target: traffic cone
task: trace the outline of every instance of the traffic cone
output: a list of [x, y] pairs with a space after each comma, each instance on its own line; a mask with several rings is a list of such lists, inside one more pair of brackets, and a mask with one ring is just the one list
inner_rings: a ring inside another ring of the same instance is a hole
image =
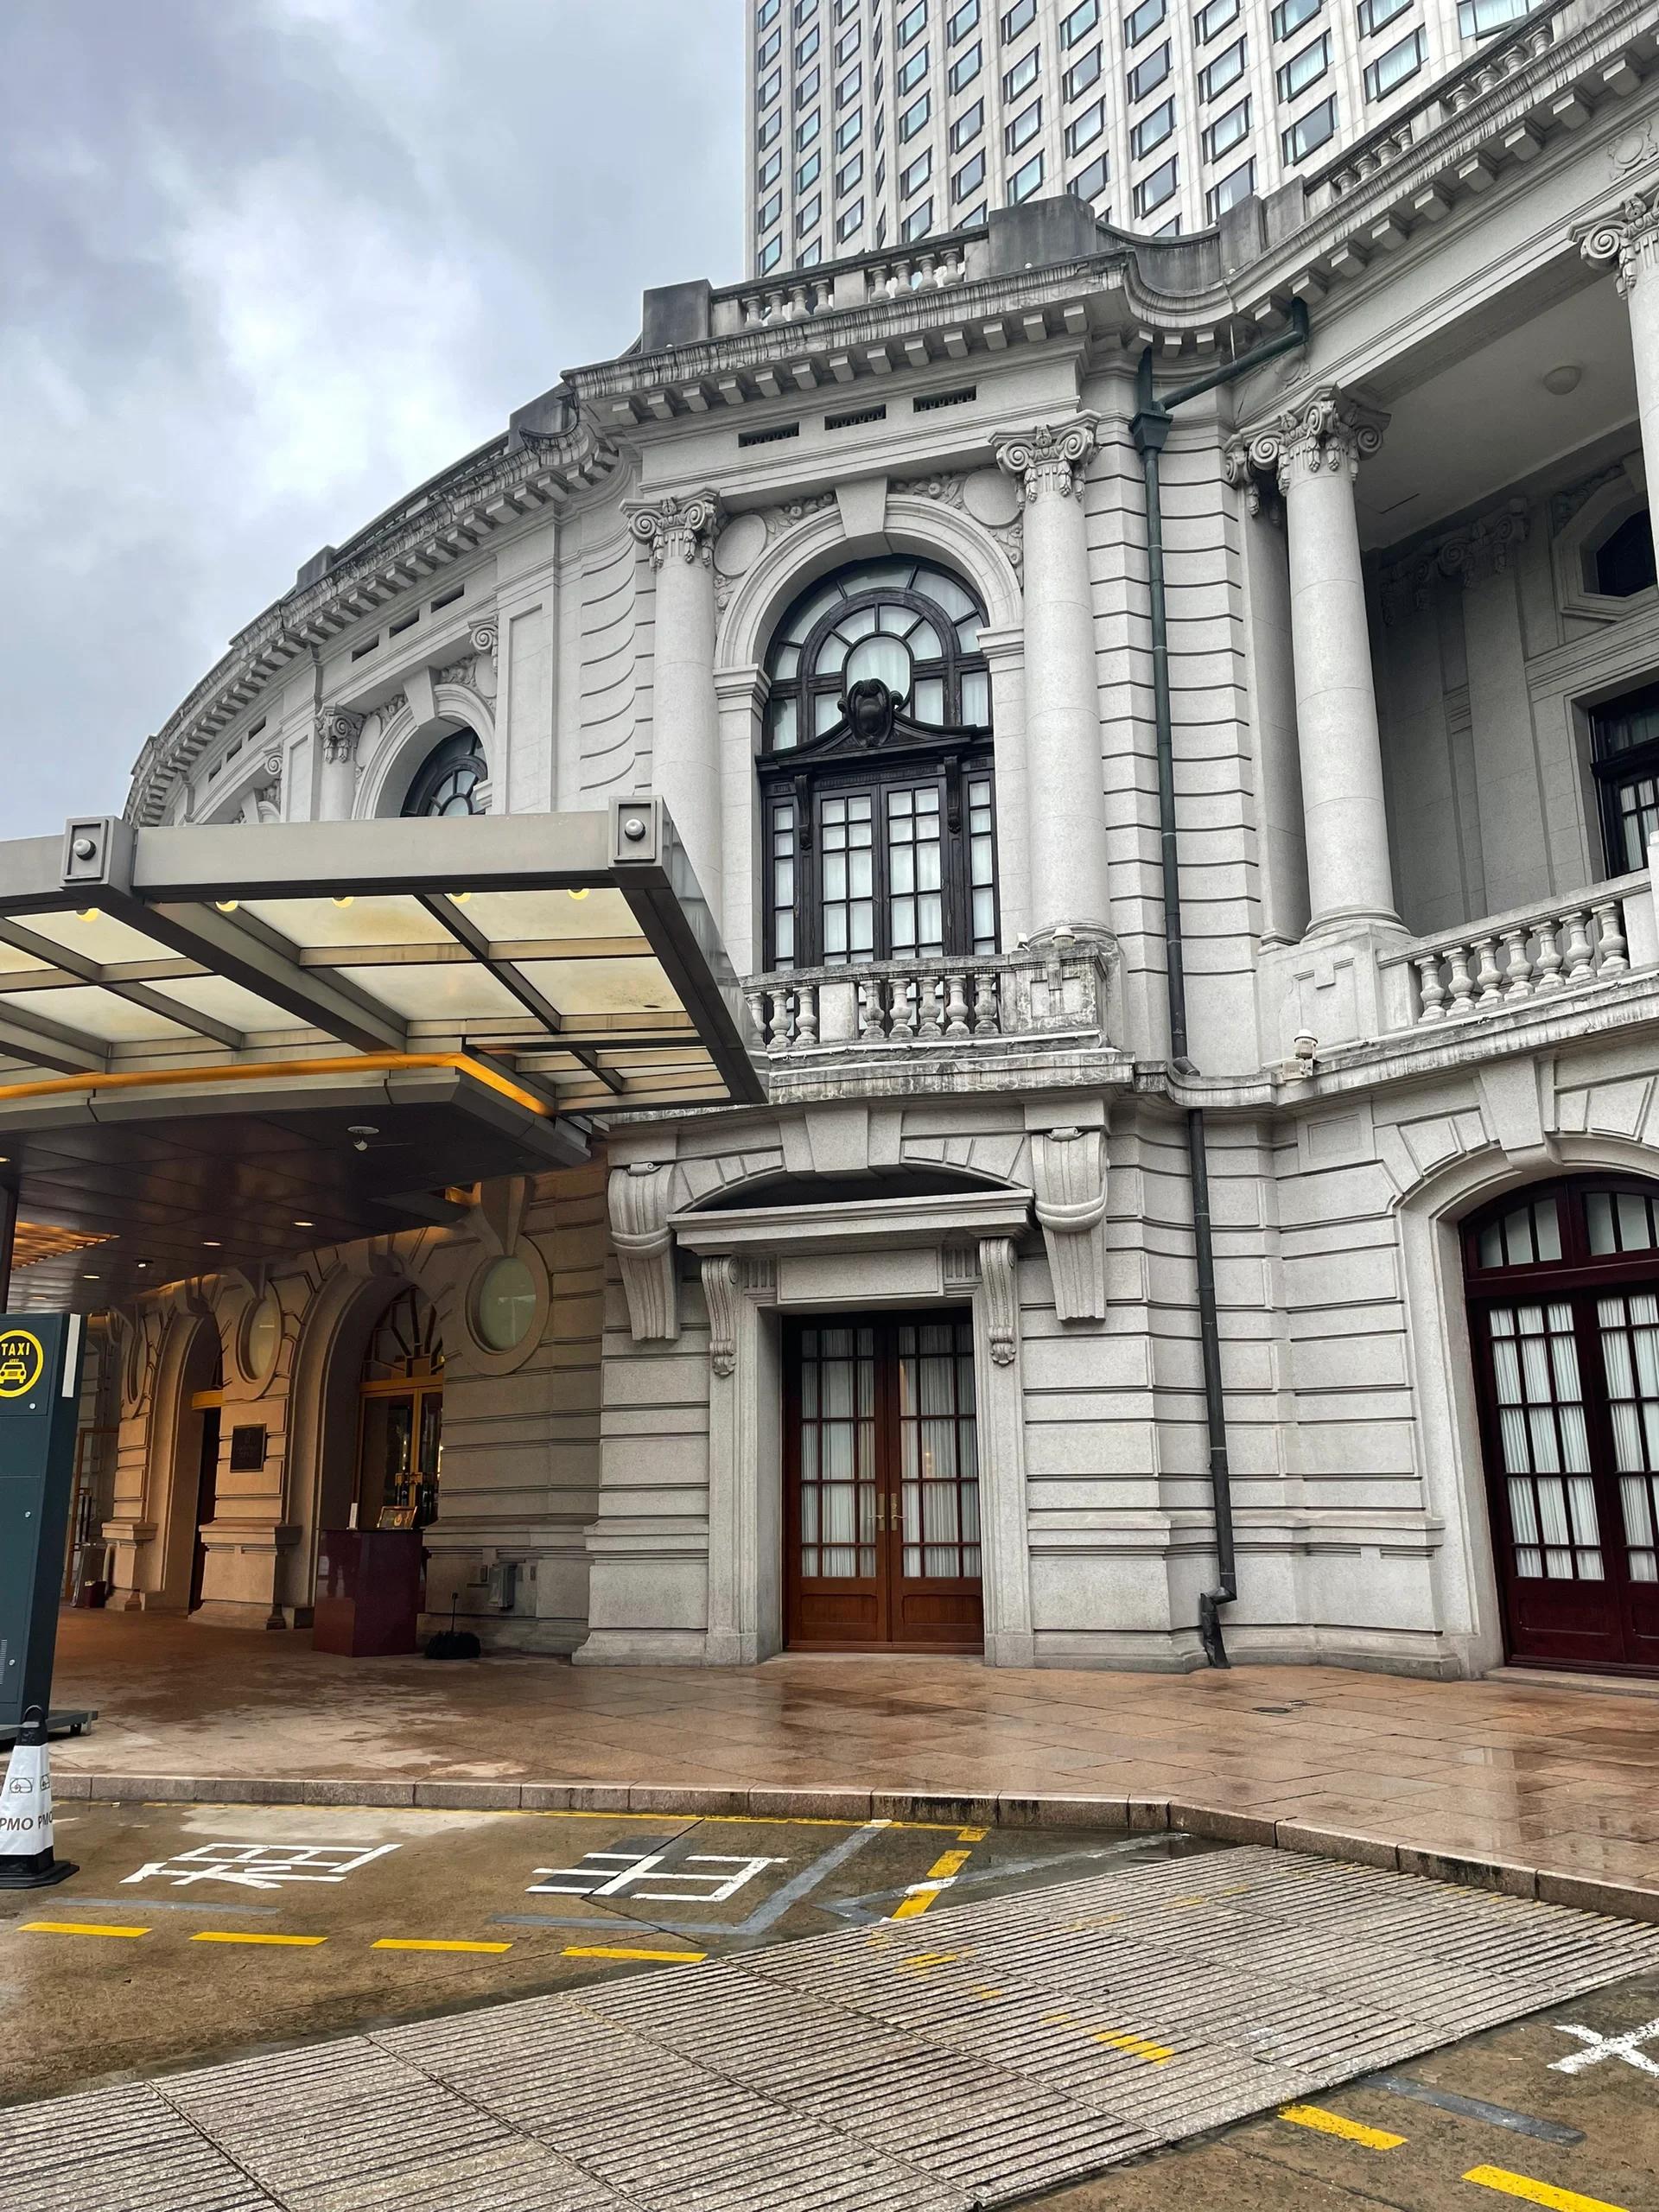
[[74, 1865], [54, 1858], [53, 1803], [44, 1716], [38, 1707], [26, 1713], [9, 1763], [0, 1801], [0, 1890], [41, 1887], [60, 1883], [78, 1871]]

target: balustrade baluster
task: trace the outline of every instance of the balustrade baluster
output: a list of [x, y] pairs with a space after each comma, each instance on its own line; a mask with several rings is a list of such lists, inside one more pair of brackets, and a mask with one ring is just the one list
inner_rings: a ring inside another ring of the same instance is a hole
[[979, 969], [975, 979], [974, 1032], [976, 1036], [997, 1034], [1000, 1027], [997, 1003], [995, 972], [988, 969]]
[[1603, 977], [1629, 971], [1628, 949], [1623, 931], [1619, 901], [1615, 899], [1596, 902], [1592, 909], [1599, 932], [1599, 952], [1598, 972]]
[[769, 1015], [770, 995], [765, 991], [756, 990], [745, 995], [755, 1032], [763, 1047], [769, 1047], [771, 1043], [771, 1025]]
[[1441, 956], [1436, 952], [1414, 957], [1413, 963], [1419, 973], [1420, 1024], [1439, 1023], [1446, 1018], [1446, 992], [1440, 976]]
[[1588, 931], [1588, 913], [1586, 909], [1580, 908], [1569, 911], [1563, 918], [1567, 932], [1565, 951], [1567, 983], [1573, 984], [1589, 979], [1594, 973], [1592, 953]]
[[1529, 930], [1524, 925], [1506, 930], [1503, 934], [1503, 944], [1508, 957], [1503, 994], [1507, 1003], [1528, 998], [1531, 994], [1530, 979], [1532, 966], [1527, 950]]
[[1490, 934], [1474, 940], [1474, 947], [1478, 965], [1476, 982], [1478, 986], [1477, 1004], [1480, 1006], [1495, 1006], [1502, 1001], [1501, 976], [1497, 959], [1497, 939]]
[[891, 1034], [913, 1041], [918, 1035], [921, 1014], [919, 982], [912, 976], [904, 976], [894, 982], [894, 1014]]
[[1450, 969], [1448, 1019], [1468, 1017], [1472, 1012], [1473, 980], [1470, 972], [1470, 947], [1460, 942], [1447, 948], [1446, 956]]
[[873, 976], [856, 985], [858, 1009], [857, 1034], [861, 1042], [880, 1041], [884, 1035], [881, 1000], [884, 987], [880, 978]]
[[796, 1042], [798, 1048], [804, 1049], [815, 1046], [818, 1040], [818, 995], [817, 984], [802, 985], [797, 995], [796, 1027]]
[[969, 1038], [970, 1033], [967, 1019], [968, 1005], [964, 989], [964, 978], [960, 975], [950, 975], [944, 980], [944, 998], [943, 1033], [945, 1038], [953, 1041]]
[[1541, 995], [1562, 988], [1562, 960], [1556, 937], [1557, 925], [1554, 918], [1546, 918], [1536, 924], [1535, 932], [1538, 945], [1534, 989]]

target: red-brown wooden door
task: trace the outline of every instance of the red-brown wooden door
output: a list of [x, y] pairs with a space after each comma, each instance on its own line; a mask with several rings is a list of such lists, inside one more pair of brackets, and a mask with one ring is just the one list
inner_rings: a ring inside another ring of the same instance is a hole
[[965, 1312], [829, 1318], [787, 1325], [785, 1426], [786, 1638], [791, 1648], [976, 1650], [982, 1648], [982, 1563], [971, 1319]]
[[1659, 1672], [1659, 1188], [1588, 1179], [1521, 1193], [1478, 1219], [1465, 1233], [1465, 1265], [1498, 1568], [1510, 1655], [1538, 1662], [1595, 1670]]

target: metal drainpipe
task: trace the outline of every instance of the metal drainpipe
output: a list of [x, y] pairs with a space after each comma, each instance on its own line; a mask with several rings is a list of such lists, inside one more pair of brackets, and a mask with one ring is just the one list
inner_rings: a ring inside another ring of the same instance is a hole
[[[1197, 1072], [1189, 1056], [1175, 805], [1160, 465], [1175, 407], [1306, 343], [1309, 326], [1305, 302], [1293, 301], [1290, 329], [1207, 376], [1178, 388], [1160, 401], [1154, 389], [1151, 349], [1142, 354], [1137, 373], [1137, 410], [1130, 431], [1142, 460], [1146, 504], [1162, 888], [1171, 1059], [1179, 1072]], [[1218, 1609], [1237, 1597], [1236, 1548], [1222, 1374], [1205, 1113], [1195, 1106], [1185, 1116], [1192, 1201], [1198, 1320], [1217, 1565], [1217, 1587], [1199, 1593], [1199, 1635], [1206, 1657], [1214, 1668], [1229, 1665]]]

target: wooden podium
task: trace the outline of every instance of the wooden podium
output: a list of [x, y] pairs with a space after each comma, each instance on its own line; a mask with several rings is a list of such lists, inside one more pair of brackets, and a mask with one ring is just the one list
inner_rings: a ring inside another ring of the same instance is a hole
[[417, 1628], [422, 1598], [423, 1546], [421, 1531], [412, 1529], [324, 1531], [321, 1538], [312, 1638], [314, 1649], [347, 1656], [410, 1655], [417, 1650]]

